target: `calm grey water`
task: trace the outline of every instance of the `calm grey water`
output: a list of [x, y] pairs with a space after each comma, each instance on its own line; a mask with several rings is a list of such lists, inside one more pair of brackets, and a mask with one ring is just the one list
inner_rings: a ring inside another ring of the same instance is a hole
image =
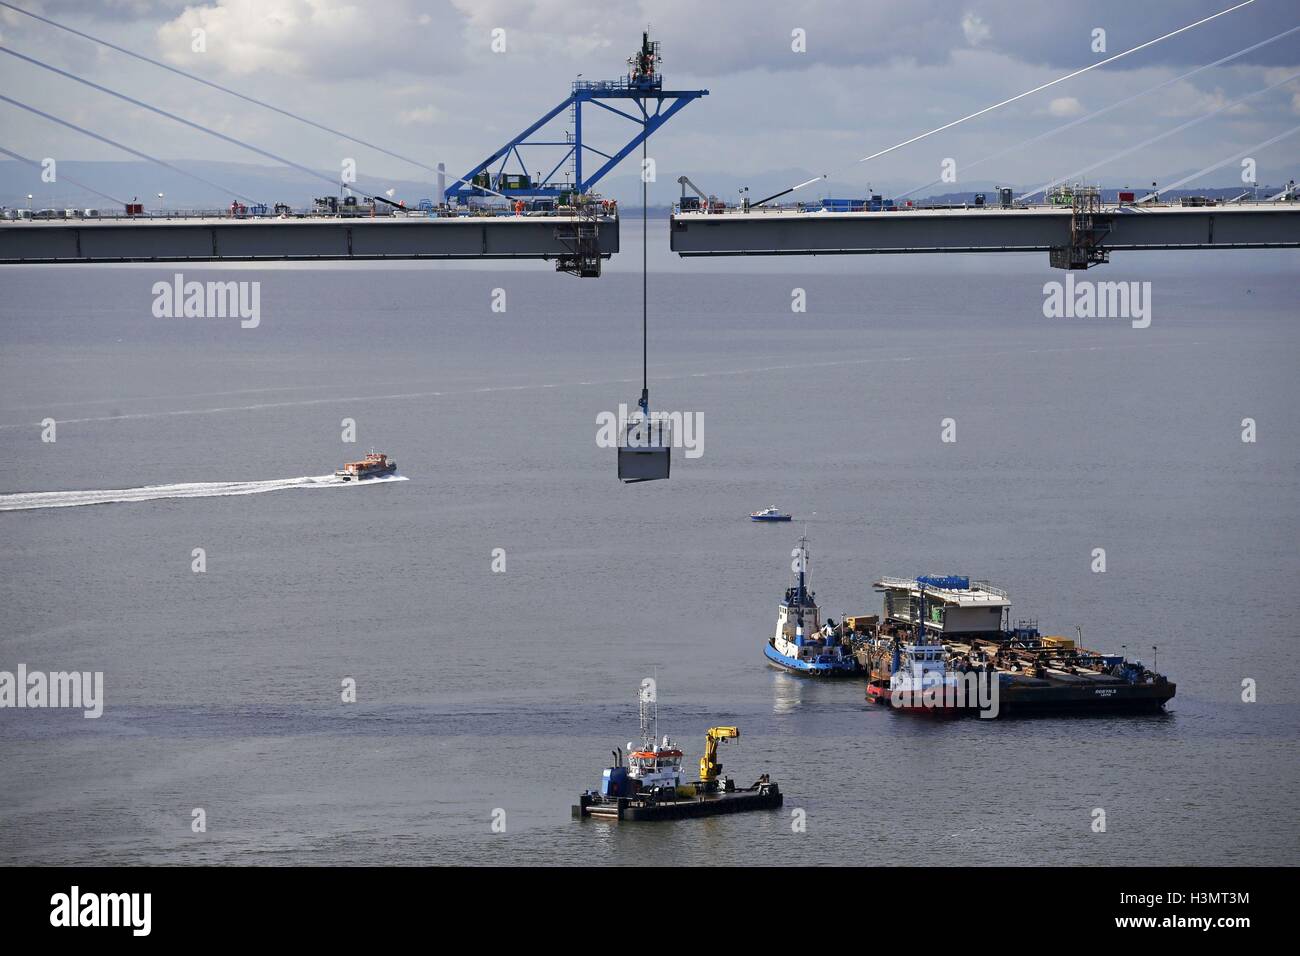
[[[599, 282], [552, 275], [546, 267], [182, 270], [188, 278], [260, 279], [262, 325], [243, 331], [234, 320], [154, 319], [150, 287], [174, 268], [5, 269], [0, 275], [0, 494], [315, 477], [372, 446], [395, 455], [408, 481], [372, 486], [0, 512], [1, 669], [103, 670], [108, 703], [98, 721], [64, 711], [0, 710], [0, 861], [48, 863], [1085, 863], [1296, 863], [1299, 844], [1296, 585], [1300, 585], [1295, 254], [1128, 255], [1088, 277], [1153, 282], [1153, 324], [1043, 318], [1042, 282], [1058, 278], [1039, 257], [719, 262], [652, 260], [651, 390], [657, 408], [703, 413], [703, 457], [675, 457], [671, 482], [620, 486], [612, 452], [595, 446], [596, 416], [639, 394], [639, 256], [629, 235], [624, 258]], [[1163, 717], [925, 722], [867, 707], [860, 682], [816, 685], [768, 669], [762, 655], [800, 526], [751, 526], [746, 513], [774, 503], [807, 519], [817, 596], [830, 615], [879, 610], [870, 584], [879, 574], [964, 573], [998, 582], [1046, 630], [1150, 659], [1151, 644], [1180, 690]], [[721, 758], [742, 784], [766, 769], [787, 791], [787, 811], [643, 827], [571, 822], [568, 807], [636, 728], [636, 689], [657, 674], [661, 724], [697, 759], [707, 725], [739, 724], [743, 735]], [[37, 422], [58, 419], [57, 443], [42, 443]], [[807, 289], [808, 313], [790, 312], [792, 288]], [[359, 702], [340, 702], [342, 678], [356, 678]], [[357, 420], [357, 445], [340, 442], [342, 418]], [[940, 442], [941, 419], [956, 419], [957, 443]], [[1258, 681], [1258, 703], [1241, 702], [1242, 679]], [[208, 833], [190, 832], [194, 807], [207, 811]], [[1240, 441], [1244, 417], [1258, 422], [1258, 442]], [[492, 289], [506, 289], [507, 312], [491, 312]], [[1096, 547], [1106, 548], [1108, 572], [1089, 570]], [[206, 549], [207, 573], [190, 571], [195, 547]], [[491, 572], [493, 548], [506, 550], [506, 573]], [[1107, 833], [1090, 830], [1096, 807], [1106, 810]], [[791, 830], [794, 808], [807, 811], [806, 833]]]

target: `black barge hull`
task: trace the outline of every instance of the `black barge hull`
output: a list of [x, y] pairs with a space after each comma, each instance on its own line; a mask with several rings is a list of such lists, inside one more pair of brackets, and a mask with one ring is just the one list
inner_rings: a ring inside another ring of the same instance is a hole
[[783, 806], [783, 795], [776, 784], [772, 784], [763, 791], [744, 791], [716, 794], [693, 799], [648, 802], [626, 797], [615, 800], [602, 800], [598, 795], [582, 794], [577, 805], [572, 806], [572, 816], [576, 819], [590, 817], [603, 819], [639, 822], [694, 818], [752, 811], [777, 809]]
[[[1019, 716], [1042, 715], [1077, 716], [1127, 714], [1160, 713], [1176, 693], [1176, 683], [1167, 682], [1134, 685], [1116, 681], [1108, 682], [1099, 686], [1029, 678], [1019, 678], [1011, 684], [1000, 684], [995, 716]], [[921, 705], [904, 708], [907, 713], [931, 714], [936, 716], [983, 715], [984, 710], [968, 701], [964, 706], [929, 709]], [[893, 710], [888, 690], [874, 696], [869, 686], [866, 700]]]
[[1013, 686], [1000, 688], [999, 700], [1000, 712], [1010, 715], [1044, 714], [1103, 715], [1122, 713], [1157, 713], [1162, 711], [1166, 703], [1176, 695], [1176, 684], [1172, 682], [1146, 684], [1093, 687], [1085, 686], [1064, 686], [1054, 683], [1043, 686]]

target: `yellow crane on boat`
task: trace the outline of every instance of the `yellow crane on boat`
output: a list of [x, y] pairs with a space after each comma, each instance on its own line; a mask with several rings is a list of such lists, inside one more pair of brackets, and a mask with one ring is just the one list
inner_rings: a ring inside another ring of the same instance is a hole
[[732, 726], [710, 727], [706, 733], [706, 742], [705, 753], [700, 759], [700, 778], [702, 783], [711, 784], [716, 782], [722, 769], [722, 764], [716, 761], [718, 746], [722, 740], [739, 738], [740, 733], [739, 728]]

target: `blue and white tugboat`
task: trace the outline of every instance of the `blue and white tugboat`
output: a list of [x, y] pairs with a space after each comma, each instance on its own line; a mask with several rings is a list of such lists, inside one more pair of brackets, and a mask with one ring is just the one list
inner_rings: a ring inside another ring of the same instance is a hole
[[787, 670], [807, 676], [852, 676], [858, 672], [859, 666], [851, 651], [837, 634], [833, 623], [821, 625], [820, 610], [808, 585], [810, 577], [807, 540], [804, 534], [792, 553], [795, 584], [787, 589], [778, 610], [778, 618], [774, 636], [767, 641], [764, 650], [769, 663]]
[[792, 515], [782, 512], [774, 506], [769, 506], [768, 508], [751, 513], [750, 517], [752, 521], [768, 523], [777, 522], [790, 522], [792, 519]]

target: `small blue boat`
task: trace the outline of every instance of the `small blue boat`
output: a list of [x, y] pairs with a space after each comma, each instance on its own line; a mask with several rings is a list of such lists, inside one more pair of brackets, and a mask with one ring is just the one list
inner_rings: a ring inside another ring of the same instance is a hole
[[769, 506], [768, 508], [752, 513], [750, 517], [752, 521], [761, 522], [791, 522], [792, 516], [788, 514], [780, 512], [775, 506]]
[[802, 675], [821, 677], [852, 676], [861, 670], [850, 648], [844, 644], [833, 623], [829, 622], [823, 627], [820, 621], [820, 610], [815, 601], [815, 595], [808, 587], [808, 553], [805, 535], [795, 553], [796, 584], [786, 590], [785, 597], [778, 609], [778, 620], [774, 636], [767, 641], [764, 649], [765, 655], [771, 664]]

